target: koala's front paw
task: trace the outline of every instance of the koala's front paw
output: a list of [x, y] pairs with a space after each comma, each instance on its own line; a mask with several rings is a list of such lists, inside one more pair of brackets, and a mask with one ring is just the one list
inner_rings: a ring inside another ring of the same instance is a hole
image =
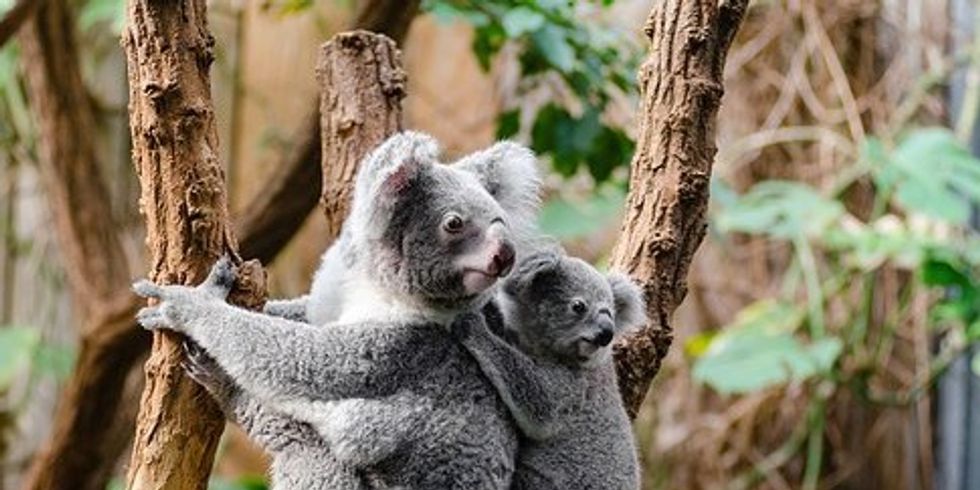
[[199, 307], [217, 301], [224, 302], [236, 280], [235, 268], [226, 255], [217, 261], [204, 281], [197, 287], [190, 287], [179, 285], [159, 285], [147, 280], [138, 281], [133, 286], [133, 291], [140, 296], [149, 299], [155, 299], [160, 302], [156, 305], [143, 308], [137, 313], [137, 319], [141, 326], [150, 330], [163, 328], [177, 331], [186, 332], [187, 323], [197, 313], [201, 313]]
[[186, 341], [182, 344], [185, 355], [182, 366], [188, 376], [208, 391], [214, 399], [224, 406], [233, 398], [237, 390], [236, 385], [216, 361], [202, 348], [197, 344], [191, 341]]

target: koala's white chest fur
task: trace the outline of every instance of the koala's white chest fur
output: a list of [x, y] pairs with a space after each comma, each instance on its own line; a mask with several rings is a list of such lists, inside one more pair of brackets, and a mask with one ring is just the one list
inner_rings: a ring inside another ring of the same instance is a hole
[[348, 273], [339, 292], [339, 297], [333, 298], [330, 307], [334, 309], [334, 317], [337, 322], [347, 324], [366, 322], [434, 322], [448, 325], [452, 320], [452, 314], [436, 312], [429, 308], [414, 304], [383, 288], [377, 286], [367, 278], [358, 274]]

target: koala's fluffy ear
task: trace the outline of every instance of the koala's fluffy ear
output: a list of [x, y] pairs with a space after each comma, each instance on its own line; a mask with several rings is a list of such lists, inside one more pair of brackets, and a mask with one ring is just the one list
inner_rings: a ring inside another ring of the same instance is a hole
[[361, 163], [355, 182], [351, 216], [355, 219], [367, 219], [371, 209], [375, 211], [394, 201], [396, 197], [417, 181], [427, 167], [435, 164], [439, 149], [436, 140], [430, 136], [422, 133], [406, 131], [392, 136], [368, 154]]
[[540, 200], [541, 181], [538, 170], [536, 157], [531, 150], [519, 144], [507, 141], [497, 143], [485, 150], [474, 153], [456, 162], [454, 167], [474, 173], [481, 183], [508, 214], [512, 229], [518, 233], [533, 233]]
[[558, 267], [560, 263], [561, 255], [558, 251], [551, 250], [537, 252], [530, 255], [521, 261], [515, 269], [505, 281], [503, 287], [505, 293], [512, 296], [518, 297], [522, 297], [526, 294], [528, 289], [533, 283], [535, 279], [546, 273], [555, 271]]
[[612, 272], [607, 275], [607, 279], [612, 289], [615, 306], [615, 318], [616, 330], [621, 333], [639, 328], [646, 323], [645, 302], [643, 298], [641, 289], [627, 275], [616, 272]]

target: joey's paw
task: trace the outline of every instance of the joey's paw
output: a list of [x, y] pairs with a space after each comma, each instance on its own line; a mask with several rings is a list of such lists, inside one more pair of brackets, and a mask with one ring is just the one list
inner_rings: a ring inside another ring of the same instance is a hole
[[467, 312], [457, 316], [450, 327], [451, 334], [461, 341], [468, 339], [481, 328], [485, 328], [484, 320], [482, 315], [471, 312]]
[[136, 317], [137, 322], [146, 330], [155, 330], [162, 329], [180, 331], [180, 321], [175, 316], [167, 304], [162, 303], [157, 305], [142, 308], [137, 312]]

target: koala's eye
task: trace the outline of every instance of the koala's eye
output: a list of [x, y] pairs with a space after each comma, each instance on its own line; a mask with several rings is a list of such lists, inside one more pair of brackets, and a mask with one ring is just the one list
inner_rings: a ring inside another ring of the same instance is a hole
[[587, 306], [585, 302], [579, 299], [572, 300], [571, 306], [572, 310], [575, 314], [580, 315], [584, 314], [587, 310]]
[[450, 213], [446, 215], [443, 221], [443, 228], [446, 232], [454, 234], [461, 232], [463, 229], [465, 224], [463, 218], [458, 215], [454, 213]]

